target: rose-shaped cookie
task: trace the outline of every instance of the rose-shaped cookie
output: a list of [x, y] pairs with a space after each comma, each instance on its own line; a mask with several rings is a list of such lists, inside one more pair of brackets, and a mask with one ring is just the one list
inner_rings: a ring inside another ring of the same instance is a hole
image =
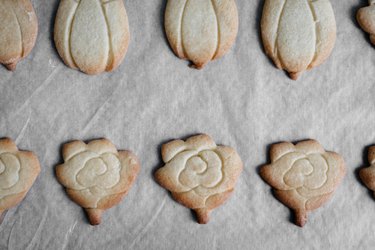
[[119, 203], [126, 194], [135, 180], [140, 168], [139, 162], [136, 156], [129, 151], [117, 151], [116, 147], [107, 139], [101, 139], [99, 140], [94, 140], [87, 144], [81, 141], [75, 141], [65, 144], [62, 151], [64, 162], [65, 163], [56, 167], [56, 174], [59, 181], [65, 188], [70, 198], [85, 209], [88, 215], [90, 223], [94, 225], [100, 224], [103, 211], [110, 208]]
[[0, 5], [0, 63], [6, 66], [10, 70], [14, 71], [18, 62], [27, 56], [33, 48], [37, 37], [38, 27], [38, 23], [37, 18], [30, 0], [1, 0]]
[[369, 0], [369, 5], [371, 6], [364, 7], [359, 9], [357, 13], [357, 20], [362, 29], [366, 32], [370, 34], [370, 38], [371, 42], [375, 45], [375, 0]]
[[165, 166], [159, 169], [155, 174], [156, 181], [162, 186], [172, 192], [173, 198], [183, 205], [194, 210], [197, 215], [198, 222], [205, 225], [209, 220], [209, 212], [226, 201], [234, 190], [235, 183], [243, 168], [242, 162], [239, 156], [235, 150], [229, 147], [216, 145], [212, 138], [207, 135], [198, 135], [189, 138], [185, 141], [179, 140], [172, 141], [163, 145], [161, 150], [162, 156]]
[[318, 208], [329, 199], [345, 175], [346, 170], [344, 162], [341, 156], [333, 152], [326, 152], [318, 142], [314, 140], [307, 140], [294, 145], [288, 142], [272, 145], [270, 152], [271, 164], [263, 166], [260, 171], [260, 174], [265, 181], [275, 189], [275, 196], [283, 203], [295, 211], [296, 217], [296, 225], [303, 227], [307, 220], [307, 212]]
[[370, 190], [374, 191], [374, 196], [375, 194], [375, 146], [373, 146], [369, 148], [368, 155], [368, 160], [371, 166], [360, 170], [359, 175], [361, 179], [364, 183]]
[[0, 217], [3, 212], [21, 202], [31, 187], [40, 172], [40, 165], [38, 159], [32, 152], [26, 151], [19, 151], [15, 143], [9, 139], [0, 139]]

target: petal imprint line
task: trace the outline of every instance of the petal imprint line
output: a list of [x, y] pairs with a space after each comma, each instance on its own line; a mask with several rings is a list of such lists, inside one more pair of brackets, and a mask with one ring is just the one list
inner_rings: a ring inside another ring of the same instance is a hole
[[112, 40], [112, 36], [108, 19], [106, 11], [104, 4], [108, 4], [110, 2], [104, 3], [101, 0], [101, 3], [100, 3], [104, 19], [106, 24], [108, 36], [108, 42], [109, 46], [108, 57], [106, 67], [106, 71], [110, 70], [112, 65], [113, 65], [114, 61], [113, 49]]
[[183, 35], [183, 30], [182, 32], [183, 26], [184, 18], [188, 2], [190, 1], [188, 0], [186, 0], [186, 1], [183, 8], [180, 22], [180, 41], [183, 55], [181, 56], [185, 58], [187, 57], [185, 48], [184, 44]]
[[314, 1], [312, 0], [308, 0], [308, 4], [313, 18], [315, 29], [315, 40], [316, 38], [315, 44], [314, 55], [309, 65], [308, 66], [309, 69], [311, 66], [315, 61], [318, 55], [317, 51], [317, 47], [320, 39], [318, 38], [321, 37], [317, 34], [319, 34], [318, 23], [319, 22], [317, 18], [317, 17], [313, 4]]
[[214, 11], [217, 24], [217, 44], [215, 52], [211, 59], [211, 60], [215, 59], [215, 58], [217, 55], [219, 51], [220, 43], [220, 25], [218, 17], [217, 10], [216, 6], [214, 2], [216, 0], [210, 0], [212, 6]]
[[71, 40], [73, 27], [73, 24], [75, 20], [76, 16], [77, 10], [81, 3], [81, 1], [73, 1], [77, 3], [76, 6], [76, 7], [73, 11], [74, 14], [73, 15], [71, 19], [71, 21], [69, 27], [68, 47], [69, 48], [67, 52], [69, 53], [69, 56], [74, 67], [78, 68], [77, 64], [73, 56], [72, 49], [72, 44]]
[[21, 59], [24, 55], [23, 37], [23, 35], [21, 25], [18, 17], [15, 11], [14, 10], [12, 5], [10, 5], [12, 12], [14, 15], [16, 19], [18, 25], [18, 29], [20, 34], [21, 42], [20, 40], [21, 44], [21, 50], [20, 57]]
[[282, 17], [284, 12], [287, 0], [284, 0], [284, 2], [281, 9], [277, 24], [277, 28], [275, 40], [274, 45], [274, 57], [279, 59], [281, 65], [283, 68], [283, 62], [282, 64], [281, 57], [279, 55], [277, 40], [278, 40], [280, 26], [281, 20]]

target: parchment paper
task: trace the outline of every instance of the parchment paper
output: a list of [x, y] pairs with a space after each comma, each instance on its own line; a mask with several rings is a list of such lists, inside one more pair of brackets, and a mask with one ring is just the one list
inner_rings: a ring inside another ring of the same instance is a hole
[[[19, 64], [16, 72], [12, 73], [0, 66], [0, 137], [12, 137], [21, 149], [32, 150], [38, 155], [42, 168], [41, 174], [22, 203], [8, 212], [0, 228], [0, 249], [369, 249], [375, 246], [375, 201], [370, 193], [360, 182], [356, 173], [359, 167], [368, 165], [366, 147], [375, 143], [375, 49], [355, 21], [355, 11], [368, 3], [364, 0], [332, 1], [337, 23], [337, 41], [334, 51], [326, 63], [306, 73], [296, 82], [292, 81], [265, 56], [259, 37], [259, 21], [264, 0], [249, 1], [237, 0], [240, 19], [240, 29], [235, 45], [225, 57], [210, 64], [201, 71], [189, 68], [187, 62], [179, 59], [172, 52], [166, 40], [163, 27], [163, 17], [166, 1], [158, 0], [125, 1], [131, 29], [131, 43], [125, 60], [115, 72], [94, 76], [88, 76], [65, 66], [56, 52], [53, 42], [53, 23], [59, 1], [32, 0], [39, 20], [39, 34], [36, 45], [30, 56]], [[212, 212], [210, 224], [198, 225], [190, 210], [178, 204], [152, 179], [153, 172], [162, 165], [160, 147], [162, 143], [175, 138], [184, 138], [197, 133], [208, 133], [220, 144], [229, 145], [237, 149], [244, 163], [245, 168], [237, 183], [235, 192], [228, 202]], [[70, 200], [54, 176], [54, 167], [61, 162], [61, 144], [74, 139], [88, 140], [102, 137], [110, 138], [119, 149], [130, 149], [139, 156], [142, 166], [138, 179], [123, 202], [106, 212], [101, 226], [90, 226], [82, 209]], [[268, 145], [281, 141], [297, 141], [308, 138], [318, 139], [326, 149], [340, 153], [346, 159], [347, 175], [330, 202], [310, 214], [307, 225], [302, 229], [291, 223], [291, 211], [274, 198], [268, 185], [259, 177], [258, 168], [268, 160]]]

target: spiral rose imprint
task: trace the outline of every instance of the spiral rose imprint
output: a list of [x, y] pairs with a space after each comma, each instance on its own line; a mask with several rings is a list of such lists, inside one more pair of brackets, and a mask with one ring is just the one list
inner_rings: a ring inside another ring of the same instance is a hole
[[112, 143], [105, 139], [91, 141], [88, 145], [81, 141], [74, 141], [64, 145], [63, 152], [64, 163], [56, 168], [58, 178], [61, 184], [66, 187], [67, 192], [71, 199], [81, 206], [85, 208], [89, 215], [90, 222], [93, 224], [99, 224], [102, 211], [116, 205], [128, 191], [134, 181], [139, 170], [139, 165], [138, 160], [135, 155], [128, 151], [118, 151]]
[[287, 142], [273, 145], [270, 152], [271, 160], [271, 164], [263, 167], [260, 173], [264, 180], [274, 188], [276, 197], [287, 206], [295, 210], [297, 219], [297, 224], [303, 226], [307, 219], [307, 212], [319, 207], [329, 199], [345, 174], [345, 167], [343, 159], [338, 154], [331, 152], [326, 152], [318, 142], [313, 140], [307, 140], [294, 145]]
[[40, 171], [40, 165], [38, 159], [33, 153], [26, 151], [19, 151], [17, 147], [13, 141], [9, 139], [2, 139], [0, 142], [0, 215], [6, 210], [18, 204], [24, 197], [34, 182]]
[[163, 145], [162, 150], [162, 155], [165, 166], [160, 169], [156, 172], [155, 177], [159, 184], [170, 191], [175, 199], [187, 207], [194, 209], [197, 212], [199, 223], [208, 223], [208, 215], [211, 210], [220, 205], [228, 198], [234, 187], [236, 181], [242, 170], [242, 161], [236, 152], [231, 148], [223, 146], [216, 146], [215, 142], [207, 135], [200, 135], [189, 138], [186, 142], [180, 140], [176, 140]]

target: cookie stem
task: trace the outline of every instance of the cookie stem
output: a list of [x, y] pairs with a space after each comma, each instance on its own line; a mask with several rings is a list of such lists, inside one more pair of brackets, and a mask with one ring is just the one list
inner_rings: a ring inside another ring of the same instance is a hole
[[101, 222], [101, 218], [103, 211], [104, 210], [96, 209], [86, 209], [86, 210], [90, 224], [93, 225], [99, 225]]
[[201, 224], [207, 224], [209, 221], [209, 215], [210, 211], [204, 208], [199, 208], [201, 209], [196, 209], [194, 210], [197, 216], [198, 223]]
[[290, 72], [289, 75], [292, 80], [297, 80], [301, 74], [301, 72]]
[[192, 63], [190, 66], [190, 67], [195, 69], [200, 70], [204, 68], [205, 64], [201, 63], [203, 64], [198, 64]]
[[306, 210], [302, 209], [298, 210], [296, 210], [295, 213], [296, 221], [296, 225], [301, 226], [299, 227], [303, 227], [307, 221], [307, 214]]
[[13, 71], [15, 71], [17, 64], [18, 63], [13, 63], [9, 64], [6, 64], [5, 66], [8, 70]]

